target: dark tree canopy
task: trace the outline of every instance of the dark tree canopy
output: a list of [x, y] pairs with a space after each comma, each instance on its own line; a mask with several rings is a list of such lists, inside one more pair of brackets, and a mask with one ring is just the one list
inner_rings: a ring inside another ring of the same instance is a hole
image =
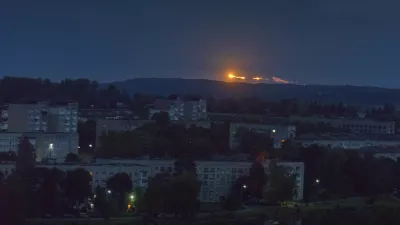
[[177, 176], [173, 176], [169, 174], [159, 174], [150, 180], [148, 188], [145, 194], [145, 198], [147, 209], [149, 213], [172, 213], [177, 216], [188, 219], [192, 218], [198, 209], [198, 203], [197, 199], [200, 189], [200, 183], [194, 174], [190, 173], [185, 173]]
[[118, 173], [116, 174], [107, 180], [107, 188], [112, 191], [113, 194], [120, 194], [122, 195], [132, 191], [132, 181], [128, 174], [126, 173]]
[[34, 167], [35, 165], [35, 149], [27, 137], [22, 137], [19, 144], [18, 149], [18, 155], [16, 163], [16, 169], [21, 172], [28, 171]]
[[90, 184], [92, 180], [92, 178], [90, 174], [87, 170], [80, 168], [74, 170], [66, 172], [65, 187], [65, 193], [67, 197], [71, 200], [75, 202], [81, 202], [86, 198], [90, 196], [91, 192], [91, 186]]
[[68, 153], [65, 159], [65, 162], [71, 162], [69, 163], [74, 162], [77, 163], [75, 162], [80, 162], [80, 159], [78, 155], [74, 153]]

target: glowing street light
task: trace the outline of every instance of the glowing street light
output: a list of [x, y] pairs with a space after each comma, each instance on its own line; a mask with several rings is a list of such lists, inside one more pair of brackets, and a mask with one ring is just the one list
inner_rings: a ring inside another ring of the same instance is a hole
[[89, 147], [92, 148], [93, 147], [92, 144], [89, 144]]
[[274, 129], [271, 131], [274, 133], [277, 131]]
[[317, 179], [315, 181], [317, 184], [321, 182], [319, 181], [321, 180]]
[[248, 187], [246, 185], [242, 185], [241, 189], [240, 190], [240, 199], [243, 200], [243, 189], [246, 189]]
[[130, 199], [133, 200], [134, 199], [134, 195], [130, 195]]
[[107, 193], [110, 194], [111, 194], [111, 190], [108, 190]]

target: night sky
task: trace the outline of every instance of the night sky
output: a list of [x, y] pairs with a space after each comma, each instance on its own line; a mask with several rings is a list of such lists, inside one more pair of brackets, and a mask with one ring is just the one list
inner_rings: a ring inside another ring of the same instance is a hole
[[65, 78], [83, 78], [95, 79], [101, 82], [143, 77], [171, 77], [221, 79], [230, 71], [246, 76], [274, 76], [304, 84], [340, 84], [367, 85], [400, 88], [400, 2], [393, 0], [277, 0], [249, 1], [219, 0], [187, 1], [165, 0], [160, 1], [120, 0], [97, 1], [79, 0], [53, 0], [49, 1], [33, 0], [1, 0], [0, 5], [0, 75], [50, 78], [56, 81]]

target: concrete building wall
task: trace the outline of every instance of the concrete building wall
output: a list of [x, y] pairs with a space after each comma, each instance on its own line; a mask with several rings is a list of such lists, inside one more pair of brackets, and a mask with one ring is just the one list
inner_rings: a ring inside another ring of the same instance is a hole
[[38, 134], [34, 136], [36, 136], [36, 162], [40, 162], [45, 159], [49, 158], [54, 159], [58, 162], [64, 162], [66, 156], [70, 153], [78, 154], [79, 135], [76, 133], [46, 133], [42, 134]]
[[334, 148], [353, 149], [358, 149], [368, 147], [396, 147], [400, 146], [400, 140], [367, 140], [369, 139], [361, 140], [357, 139], [353, 140], [349, 139], [296, 139], [295, 142], [296, 144], [300, 145], [305, 148], [314, 145], [322, 146], [334, 149]]
[[36, 151], [35, 154], [37, 163], [47, 158], [51, 158], [54, 159], [58, 162], [63, 162], [67, 154], [71, 152], [77, 154], [78, 152], [78, 143], [79, 139], [78, 134], [60, 133], [22, 133], [16, 132], [14, 133], [9, 132], [5, 133], [0, 133], [0, 152], [7, 152], [12, 151], [17, 153], [21, 137], [27, 137], [31, 142]]
[[77, 133], [77, 119], [78, 107], [77, 103], [69, 103], [65, 105], [51, 106], [46, 102], [41, 102], [36, 104], [10, 104], [2, 109], [2, 130], [9, 132], [62, 132]]
[[7, 123], [7, 132], [47, 132], [47, 113], [48, 109], [45, 103], [39, 103], [37, 104], [12, 104], [8, 105], [7, 112], [8, 116]]

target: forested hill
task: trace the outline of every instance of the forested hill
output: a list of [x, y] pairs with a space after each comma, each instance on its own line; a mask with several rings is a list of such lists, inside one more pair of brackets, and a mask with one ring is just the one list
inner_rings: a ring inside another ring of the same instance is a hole
[[317, 101], [325, 103], [336, 103], [340, 102], [352, 104], [382, 104], [387, 103], [396, 104], [400, 103], [400, 89], [391, 89], [374, 87], [354, 86], [303, 85], [285, 84], [260, 84], [238, 83], [229, 83], [220, 81], [197, 79], [155, 78], [140, 78], [112, 83], [118, 87], [124, 89], [130, 94], [138, 93], [165, 96], [170, 94], [199, 95], [208, 97], [211, 96], [215, 98], [238, 97], [246, 97], [250, 96], [268, 100], [295, 99], [307, 101]]
[[[144, 78], [115, 82], [108, 84], [99, 84], [98, 82], [85, 79], [81, 79], [73, 80], [67, 79], [60, 82], [52, 82], [47, 79], [37, 79], [25, 78], [5, 77], [0, 80], [0, 104], [16, 102], [41, 101], [75, 101], [79, 102], [81, 108], [86, 108], [93, 105], [98, 108], [107, 107], [113, 107], [116, 102], [122, 102], [130, 104], [134, 94], [150, 95], [155, 96], [168, 96], [172, 94], [191, 95], [199, 95], [205, 97], [212, 97], [218, 99], [232, 97], [256, 97], [263, 100], [271, 100], [294, 99], [316, 102], [327, 103], [336, 103], [341, 102], [355, 104], [383, 104], [387, 103], [396, 104], [400, 104], [400, 89], [391, 89], [371, 87], [341, 86], [313, 85], [269, 84], [231, 83], [210, 80], [190, 79], [170, 79]], [[147, 99], [145, 103], [154, 101], [154, 97]]]

